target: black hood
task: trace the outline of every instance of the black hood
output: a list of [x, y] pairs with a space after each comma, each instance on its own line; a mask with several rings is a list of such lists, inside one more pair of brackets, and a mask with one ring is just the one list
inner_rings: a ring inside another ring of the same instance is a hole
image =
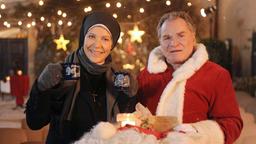
[[114, 17], [109, 14], [105, 12], [93, 12], [84, 17], [81, 27], [80, 31], [79, 48], [81, 48], [82, 47], [84, 42], [84, 38], [90, 27], [96, 24], [101, 24], [107, 27], [111, 33], [112, 37], [113, 44], [112, 47], [113, 48], [115, 47], [119, 38], [121, 30], [119, 24]]

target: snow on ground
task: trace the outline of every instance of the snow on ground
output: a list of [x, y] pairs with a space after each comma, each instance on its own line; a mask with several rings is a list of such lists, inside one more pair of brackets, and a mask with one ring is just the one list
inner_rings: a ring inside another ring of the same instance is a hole
[[0, 99], [0, 128], [7, 128], [5, 127], [14, 128], [20, 128], [21, 126], [21, 120], [25, 118], [24, 110], [26, 109], [22, 108], [18, 108], [14, 109], [16, 107], [15, 100], [12, 96], [5, 96]]

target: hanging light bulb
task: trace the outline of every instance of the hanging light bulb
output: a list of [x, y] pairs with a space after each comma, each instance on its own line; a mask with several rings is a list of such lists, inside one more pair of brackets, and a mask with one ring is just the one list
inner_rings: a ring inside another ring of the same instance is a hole
[[30, 13], [29, 11], [27, 14], [28, 17], [31, 17], [32, 15], [31, 11]]
[[22, 21], [18, 21], [18, 25], [21, 26], [22, 25]]
[[118, 17], [116, 13], [114, 13], [113, 16], [115, 18], [117, 18]]
[[42, 16], [41, 18], [40, 16], [40, 20], [43, 21], [46, 19]]
[[123, 5], [119, 2], [117, 2], [116, 5], [117, 8], [119, 8]]
[[92, 11], [92, 7], [90, 6], [86, 7], [84, 9], [85, 14], [86, 13]]
[[32, 25], [28, 23], [27, 26], [27, 28], [30, 28], [31, 26]]
[[62, 25], [63, 23], [62, 19], [61, 21], [60, 19], [58, 22], [59, 25]]
[[62, 11], [60, 10], [58, 10], [57, 13], [58, 15], [62, 15]]
[[105, 7], [106, 6], [108, 8], [111, 6], [110, 3], [106, 3]]
[[51, 27], [51, 23], [47, 23], [47, 27]]
[[139, 11], [140, 13], [144, 13], [144, 8], [140, 8]]
[[131, 15], [127, 15], [127, 18], [130, 19], [131, 19]]
[[193, 3], [189, 2], [188, 1], [187, 6], [191, 7], [189, 6], [192, 6], [192, 4]]
[[169, 6], [171, 5], [171, 1], [170, 0], [166, 0], [166, 5]]
[[31, 25], [34, 26], [36, 25], [36, 22], [34, 21], [32, 21]]
[[1, 9], [5, 9], [6, 8], [5, 4], [1, 4], [0, 8], [1, 6]]
[[72, 26], [72, 22], [70, 20], [67, 24], [68, 26]]
[[65, 18], [67, 15], [66, 13], [63, 13], [62, 16], [63, 17]]
[[41, 0], [37, 3], [41, 6], [45, 5], [44, 4], [44, 1], [42, 0]]
[[4, 21], [3, 25], [4, 23], [4, 26], [7, 26], [8, 22], [6, 21]]

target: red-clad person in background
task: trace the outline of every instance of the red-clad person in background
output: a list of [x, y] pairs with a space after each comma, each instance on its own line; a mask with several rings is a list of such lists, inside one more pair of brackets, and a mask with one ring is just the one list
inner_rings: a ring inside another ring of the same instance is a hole
[[23, 72], [20, 70], [18, 70], [16, 75], [11, 76], [10, 81], [11, 91], [11, 95], [16, 97], [16, 107], [12, 108], [15, 109], [20, 108], [24, 108], [23, 103], [24, 105], [24, 97], [28, 95], [29, 87], [29, 76], [27, 75], [23, 75]]

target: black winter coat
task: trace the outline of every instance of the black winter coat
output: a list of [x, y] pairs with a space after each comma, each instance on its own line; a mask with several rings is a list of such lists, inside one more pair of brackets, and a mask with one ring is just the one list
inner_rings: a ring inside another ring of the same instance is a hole
[[[130, 98], [122, 93], [115, 91], [113, 87], [113, 83], [109, 81], [109, 77], [111, 77], [112, 73], [110, 70], [108, 72], [104, 73], [103, 77], [101, 76], [96, 77], [93, 75], [88, 74], [85, 70], [81, 70], [80, 84], [75, 81], [65, 81], [61, 84], [49, 90], [41, 92], [37, 87], [37, 80], [33, 85], [31, 90], [30, 97], [27, 102], [26, 113], [27, 124], [31, 129], [36, 130], [40, 129], [50, 123], [50, 126], [47, 138], [46, 143], [53, 144], [61, 144], [70, 143], [75, 141], [79, 139], [84, 133], [89, 131], [96, 124], [101, 121], [111, 121], [106, 117], [110, 113], [114, 118], [113, 111], [114, 108], [111, 109], [107, 108], [108, 102], [106, 99], [107, 96], [106, 91], [111, 94], [112, 99], [116, 102], [116, 105], [111, 102], [111, 108], [114, 104], [119, 111], [120, 112], [134, 112], [134, 106], [136, 102], [135, 98]], [[96, 79], [95, 84], [100, 88], [97, 93], [99, 97], [95, 102], [94, 98], [90, 92], [90, 88], [88, 86], [92, 80]]]

